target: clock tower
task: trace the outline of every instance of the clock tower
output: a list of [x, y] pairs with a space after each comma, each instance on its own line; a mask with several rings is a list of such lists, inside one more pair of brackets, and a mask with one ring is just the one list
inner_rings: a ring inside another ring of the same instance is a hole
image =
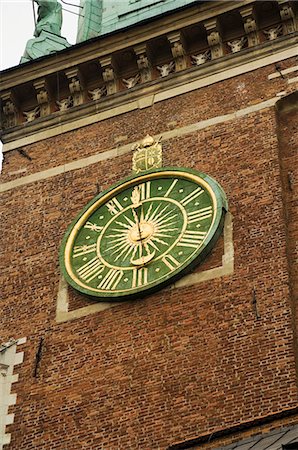
[[1, 130], [4, 154], [0, 188], [1, 195], [0, 410], [0, 449], [9, 450], [99, 450], [168, 450], [189, 449], [290, 450], [298, 446], [297, 359], [297, 237], [298, 233], [297, 186], [298, 109], [297, 90], [297, 3], [285, 0], [263, 1], [139, 1], [125, 2], [81, 2], [85, 12], [79, 23], [78, 43], [71, 47], [60, 34], [60, 2], [53, 2], [59, 15], [58, 28], [42, 17], [44, 27], [26, 49], [44, 49], [16, 67], [0, 72]]

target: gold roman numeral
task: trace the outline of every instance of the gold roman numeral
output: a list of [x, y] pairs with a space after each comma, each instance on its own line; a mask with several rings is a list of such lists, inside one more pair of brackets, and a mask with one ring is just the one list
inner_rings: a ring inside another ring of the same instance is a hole
[[173, 270], [179, 266], [180, 264], [172, 255], [166, 254], [162, 259], [162, 260], [167, 267], [171, 270]]
[[87, 221], [87, 222], [84, 226], [84, 228], [89, 229], [93, 231], [100, 232], [103, 228], [103, 227], [89, 221]]
[[76, 258], [96, 251], [96, 243], [88, 245], [75, 246], [73, 250], [73, 257]]
[[212, 210], [212, 206], [208, 206], [199, 210], [191, 212], [188, 213], [188, 224], [198, 222], [208, 218], [212, 217], [213, 213]]
[[115, 290], [121, 279], [123, 275], [123, 271], [122, 270], [110, 269], [105, 275], [97, 287], [98, 288], [104, 290]]
[[185, 197], [181, 202], [182, 205], [185, 206], [192, 201], [198, 197], [205, 192], [204, 191], [201, 187], [199, 187]]
[[150, 195], [151, 187], [151, 183], [149, 180], [148, 182], [140, 184], [138, 187], [140, 191], [140, 200], [143, 201], [150, 198], [151, 194]]
[[175, 186], [178, 181], [178, 179], [174, 179], [167, 191], [165, 195], [164, 196], [164, 197], [168, 197], [171, 192]]
[[189, 247], [194, 248], [198, 248], [198, 247], [203, 241], [207, 233], [198, 231], [186, 230], [183, 236], [180, 240], [177, 246]]
[[95, 257], [89, 261], [78, 269], [77, 272], [80, 277], [88, 283], [94, 279], [96, 277], [101, 274], [105, 267], [97, 257]]
[[114, 198], [109, 201], [106, 205], [109, 211], [112, 215], [115, 215], [119, 213], [123, 208], [123, 207], [117, 199], [115, 196]]
[[148, 283], [148, 269], [144, 267], [142, 268], [137, 268], [133, 269], [132, 288], [141, 287], [146, 284]]

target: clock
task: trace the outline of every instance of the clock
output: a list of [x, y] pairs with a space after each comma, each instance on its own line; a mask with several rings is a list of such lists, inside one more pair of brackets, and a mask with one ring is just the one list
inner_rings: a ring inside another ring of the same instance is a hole
[[203, 260], [213, 247], [223, 228], [224, 215], [227, 210], [226, 197], [220, 185], [208, 175], [192, 170], [181, 168], [161, 168], [128, 178], [113, 186], [93, 199], [80, 213], [68, 229], [61, 245], [60, 260], [63, 273], [68, 283], [79, 292], [103, 301], [113, 300], [117, 301], [143, 296], [159, 289], [173, 282], [187, 273]]

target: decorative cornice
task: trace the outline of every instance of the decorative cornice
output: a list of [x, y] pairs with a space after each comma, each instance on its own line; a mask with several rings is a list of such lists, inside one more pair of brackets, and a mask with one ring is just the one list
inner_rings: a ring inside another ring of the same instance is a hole
[[[284, 0], [276, 0], [275, 6], [280, 21], [272, 23], [268, 14], [261, 10], [259, 5], [266, 2], [243, 1], [239, 2], [216, 2], [210, 6], [202, 4], [177, 13], [175, 22], [168, 17], [156, 21], [150, 27], [138, 26], [126, 31], [125, 39], [121, 38], [120, 46], [118, 33], [92, 41], [79, 48], [75, 45], [61, 61], [61, 54], [39, 61], [34, 62], [33, 67], [25, 65], [2, 74], [0, 86], [5, 89], [1, 92], [2, 114], [2, 142], [9, 142], [22, 136], [36, 133], [44, 128], [68, 123], [80, 117], [86, 117], [126, 103], [128, 91], [130, 101], [190, 82], [205, 76], [258, 59], [288, 46], [297, 44], [297, 21], [289, 3]], [[52, 62], [51, 71], [47, 65], [50, 58]]]
[[[174, 22], [172, 14], [160, 19], [149, 19], [150, 27], [147, 23], [140, 25], [133, 25], [126, 30], [122, 30], [98, 37], [89, 40], [71, 47], [58, 53], [39, 58], [31, 62], [10, 68], [0, 72], [0, 91], [8, 89], [16, 85], [21, 72], [23, 83], [36, 79], [36, 72], [41, 77], [54, 73], [61, 68], [66, 68], [85, 63], [94, 60], [94, 56], [101, 57], [109, 55], [124, 49], [129, 48], [153, 39], [163, 34], [183, 28], [194, 24], [209, 17], [219, 15], [229, 11], [235, 9], [235, 4], [234, 0], [226, 0], [223, 4], [223, 0], [214, 0], [211, 7], [209, 2], [190, 7], [181, 12], [176, 12]], [[239, 0], [237, 7], [243, 6], [254, 3], [257, 0]]]

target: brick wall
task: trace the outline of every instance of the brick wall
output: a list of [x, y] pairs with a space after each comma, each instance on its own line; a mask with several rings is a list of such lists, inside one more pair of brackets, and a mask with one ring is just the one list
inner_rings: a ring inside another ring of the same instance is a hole
[[[15, 388], [18, 394], [14, 424], [6, 428], [13, 434], [9, 449], [58, 449], [65, 450], [90, 449], [166, 449], [170, 444], [210, 433], [293, 408], [297, 405], [297, 393], [292, 306], [297, 287], [294, 281], [296, 266], [289, 272], [289, 261], [295, 259], [294, 238], [297, 234], [294, 191], [285, 193], [285, 173], [294, 172], [294, 147], [297, 143], [296, 112], [276, 115], [274, 107], [267, 107], [210, 127], [163, 141], [164, 165], [192, 167], [212, 175], [224, 187], [233, 217], [235, 268], [233, 275], [177, 289], [168, 288], [146, 298], [122, 304], [96, 314], [59, 324], [54, 321], [59, 280], [58, 249], [67, 225], [86, 203], [100, 190], [130, 174], [132, 153], [126, 154], [6, 191], [2, 195], [2, 223], [5, 231], [1, 237], [3, 252], [1, 263], [1, 327], [4, 338], [26, 336], [25, 356]], [[271, 98], [284, 87], [284, 79], [268, 80], [267, 76], [275, 70], [272, 65], [262, 69], [166, 101], [140, 111], [126, 114], [27, 146], [23, 149], [31, 161], [15, 150], [5, 156], [2, 178], [4, 182], [35, 173], [116, 147], [115, 137], [123, 136], [121, 145], [140, 139], [148, 132], [154, 134], [239, 110]], [[201, 269], [210, 268], [219, 261], [223, 244], [221, 239]], [[34, 378], [36, 355], [41, 336], [44, 340], [41, 360]], [[91, 303], [76, 294], [72, 299], [72, 308]], [[294, 63], [290, 60], [283, 62], [284, 68]], [[252, 302], [256, 299], [259, 317]]]
[[[281, 177], [283, 189], [284, 209], [284, 218], [286, 225], [288, 262], [290, 278], [291, 300], [291, 305], [295, 319], [295, 332], [297, 333], [298, 316], [297, 315], [298, 311], [297, 307], [298, 297], [298, 249], [297, 245], [298, 239], [298, 201], [297, 187], [298, 175], [298, 159], [297, 155], [298, 147], [298, 102], [297, 91], [285, 99], [280, 101], [278, 105], [277, 115], [280, 156], [281, 173]], [[295, 344], [296, 353], [297, 355], [297, 347]]]

